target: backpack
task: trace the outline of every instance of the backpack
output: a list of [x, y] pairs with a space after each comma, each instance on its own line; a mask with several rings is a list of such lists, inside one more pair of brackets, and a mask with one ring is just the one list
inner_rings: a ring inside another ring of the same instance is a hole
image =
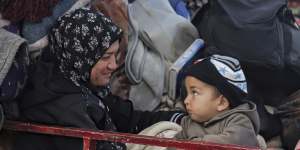
[[[300, 31], [295, 22], [294, 16], [288, 7], [286, 0], [246, 0], [230, 1], [216, 0], [210, 2], [201, 9], [193, 19], [192, 22], [197, 28], [200, 34], [206, 44], [206, 48], [204, 52], [207, 55], [217, 54], [231, 56], [239, 60], [247, 78], [248, 85], [252, 84], [256, 87], [267, 90], [271, 93], [275, 92], [271, 90], [275, 87], [284, 93], [290, 94], [300, 88], [300, 42], [298, 42], [300, 38]], [[263, 98], [269, 101], [274, 101], [268, 98]]]
[[128, 49], [125, 61], [125, 71], [129, 81], [133, 84], [130, 88], [129, 95], [129, 99], [132, 100], [134, 107], [138, 110], [146, 110], [153, 111], [159, 105], [162, 100], [162, 97], [167, 94], [168, 77], [166, 73], [171, 65], [191, 44], [198, 36], [197, 30], [191, 22], [176, 14], [168, 1], [156, 0], [139, 0], [128, 5], [129, 26]]
[[200, 33], [200, 35], [206, 42], [209, 47], [214, 47], [207, 50], [207, 54], [217, 54], [226, 55], [237, 58], [243, 63], [262, 67], [272, 69], [282, 69], [287, 65], [295, 69], [299, 72], [299, 64], [300, 46], [294, 41], [299, 37], [300, 32], [291, 22], [291, 14], [287, 6], [287, 0], [263, 0], [249, 0], [229, 1], [217, 0], [215, 1], [210, 1], [208, 5], [193, 19], [193, 24], [195, 24]]

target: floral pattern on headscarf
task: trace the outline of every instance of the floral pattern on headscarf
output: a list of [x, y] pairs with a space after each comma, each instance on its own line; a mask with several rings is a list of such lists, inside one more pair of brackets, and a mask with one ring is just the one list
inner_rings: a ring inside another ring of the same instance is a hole
[[112, 45], [112, 43], [121, 38], [122, 30], [114, 24], [112, 22], [109, 18], [105, 17], [102, 13], [92, 10], [88, 8], [82, 8], [70, 13], [68, 13], [58, 19], [58, 21], [51, 30], [49, 34], [49, 38], [50, 52], [53, 56], [54, 61], [56, 66], [64, 76], [65, 78], [69, 79], [77, 86], [82, 87], [86, 87], [89, 81], [90, 77], [90, 72], [92, 68], [103, 55], [108, 48]]

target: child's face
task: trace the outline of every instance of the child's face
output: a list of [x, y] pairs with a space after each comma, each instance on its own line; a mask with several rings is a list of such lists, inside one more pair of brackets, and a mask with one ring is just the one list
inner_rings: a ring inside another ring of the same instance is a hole
[[207, 121], [217, 114], [219, 113], [219, 106], [223, 96], [218, 92], [216, 88], [197, 79], [193, 77], [189, 76], [185, 79], [185, 84], [187, 91], [187, 96], [184, 101], [187, 111], [193, 120], [199, 122], [203, 122]]

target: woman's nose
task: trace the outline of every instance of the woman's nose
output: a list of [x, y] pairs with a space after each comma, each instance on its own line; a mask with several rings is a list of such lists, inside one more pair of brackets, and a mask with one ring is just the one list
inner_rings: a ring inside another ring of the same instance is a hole
[[118, 66], [116, 62], [116, 57], [114, 56], [113, 55], [109, 62], [108, 67], [110, 70], [114, 71]]

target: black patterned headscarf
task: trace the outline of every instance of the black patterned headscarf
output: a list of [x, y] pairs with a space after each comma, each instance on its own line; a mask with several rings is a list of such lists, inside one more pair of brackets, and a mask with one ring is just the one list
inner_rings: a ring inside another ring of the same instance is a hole
[[87, 87], [90, 77], [90, 73], [92, 68], [103, 55], [108, 48], [112, 45], [112, 43], [121, 38], [122, 30], [114, 24], [112, 22], [109, 18], [105, 17], [102, 13], [86, 8], [82, 8], [70, 13], [66, 14], [58, 19], [57, 23], [52, 29], [49, 34], [49, 40], [50, 50], [56, 65], [64, 76], [66, 78], [70, 79], [76, 86], [83, 87]]

